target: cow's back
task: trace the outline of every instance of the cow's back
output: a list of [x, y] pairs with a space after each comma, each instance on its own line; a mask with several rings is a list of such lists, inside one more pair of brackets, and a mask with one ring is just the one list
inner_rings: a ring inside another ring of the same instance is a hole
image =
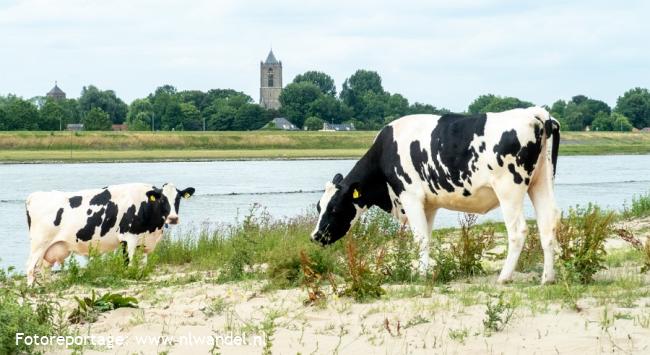
[[450, 209], [473, 212], [485, 212], [495, 207], [498, 202], [491, 187], [496, 179], [510, 179], [515, 184], [528, 184], [538, 155], [532, 154], [526, 158], [533, 162], [518, 161], [517, 155], [529, 141], [534, 146], [538, 141], [541, 145], [541, 133], [549, 113], [540, 108], [510, 110], [505, 112], [471, 115], [411, 115], [398, 119], [383, 129], [376, 143], [382, 143], [382, 155], [392, 156], [390, 159], [382, 159], [383, 171], [398, 195], [401, 190], [407, 190], [422, 196], [431, 204]]
[[[93, 240], [106, 244], [107, 249], [113, 248], [119, 241], [117, 237], [120, 233], [120, 221], [130, 208], [139, 208], [142, 202], [146, 201], [146, 192], [151, 189], [151, 184], [133, 184], [113, 185], [100, 189], [91, 189], [74, 192], [66, 192], [56, 191], [31, 193], [26, 202], [27, 212], [31, 223], [30, 236], [45, 234], [47, 238], [62, 240], [72, 245]], [[77, 250], [81, 253], [86, 250]]]

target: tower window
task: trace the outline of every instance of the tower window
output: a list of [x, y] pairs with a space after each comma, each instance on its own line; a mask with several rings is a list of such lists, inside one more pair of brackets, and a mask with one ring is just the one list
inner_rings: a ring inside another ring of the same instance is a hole
[[273, 69], [271, 68], [269, 68], [267, 76], [268, 81], [267, 86], [269, 87], [273, 87], [274, 85], [274, 78]]

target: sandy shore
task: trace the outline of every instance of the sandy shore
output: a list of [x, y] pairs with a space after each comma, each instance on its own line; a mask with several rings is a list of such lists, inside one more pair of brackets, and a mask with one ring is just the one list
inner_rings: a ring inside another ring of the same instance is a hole
[[[538, 286], [539, 273], [517, 273], [513, 284], [502, 286], [496, 285], [496, 274], [430, 288], [420, 285], [385, 285], [387, 293], [381, 299], [368, 303], [357, 303], [349, 298], [334, 296], [331, 292], [322, 306], [304, 305], [307, 292], [303, 289], [264, 291], [264, 281], [250, 281], [227, 284], [216, 284], [212, 273], [195, 273], [192, 278], [182, 269], [169, 270], [150, 281], [133, 285], [127, 289], [111, 291], [136, 296], [140, 301], [139, 308], [123, 308], [101, 314], [95, 323], [74, 326], [79, 335], [126, 337], [125, 343], [111, 348], [106, 346], [84, 347], [84, 354], [151, 354], [155, 353], [176, 354], [254, 354], [269, 351], [279, 354], [441, 354], [500, 353], [545, 354], [650, 353], [650, 275], [639, 275], [637, 266], [621, 265], [599, 273], [596, 278], [606, 285], [625, 278], [636, 277], [639, 283], [627, 292], [624, 286], [604, 290], [605, 295], [581, 297], [577, 300], [578, 310], [544, 293], [561, 291], [561, 286]], [[486, 302], [500, 292], [515, 304], [513, 316], [500, 332], [485, 331]], [[90, 288], [76, 288], [65, 291], [63, 305], [72, 309], [74, 302], [72, 296], [89, 293]], [[636, 222], [633, 227], [647, 236], [649, 222]], [[163, 279], [188, 281], [161, 287]], [[72, 350], [48, 349], [51, 354], [68, 353]], [[240, 336], [241, 345], [228, 335]], [[218, 348], [211, 345], [212, 337], [216, 337]]]

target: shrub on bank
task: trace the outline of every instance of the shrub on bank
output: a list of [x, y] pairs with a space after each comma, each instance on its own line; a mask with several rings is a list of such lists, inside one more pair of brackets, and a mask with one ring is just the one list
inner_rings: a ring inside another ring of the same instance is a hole
[[605, 269], [605, 241], [612, 233], [612, 224], [615, 218], [614, 212], [607, 212], [602, 210], [597, 206], [590, 204], [585, 208], [577, 208], [569, 210], [567, 217], [563, 217], [558, 229], [557, 240], [560, 247], [559, 262], [563, 276], [567, 281], [586, 284], [592, 282], [594, 274], [600, 270]]

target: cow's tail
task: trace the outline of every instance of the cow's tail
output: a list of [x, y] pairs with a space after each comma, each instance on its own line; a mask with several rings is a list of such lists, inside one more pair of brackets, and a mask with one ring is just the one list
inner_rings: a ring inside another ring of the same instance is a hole
[[543, 128], [543, 137], [542, 154], [540, 154], [540, 159], [548, 159], [548, 155], [549, 145], [550, 145], [551, 162], [553, 170], [553, 177], [555, 176], [560, 140], [560, 125], [558, 121], [550, 115], [548, 111], [541, 107], [534, 107], [529, 110], [534, 110], [534, 116], [538, 124], [540, 124]]
[[553, 176], [555, 176], [556, 171], [559, 148], [560, 140], [560, 123], [554, 118], [549, 115], [544, 124], [544, 129], [548, 144], [550, 138], [551, 150], [551, 160], [553, 168]]

